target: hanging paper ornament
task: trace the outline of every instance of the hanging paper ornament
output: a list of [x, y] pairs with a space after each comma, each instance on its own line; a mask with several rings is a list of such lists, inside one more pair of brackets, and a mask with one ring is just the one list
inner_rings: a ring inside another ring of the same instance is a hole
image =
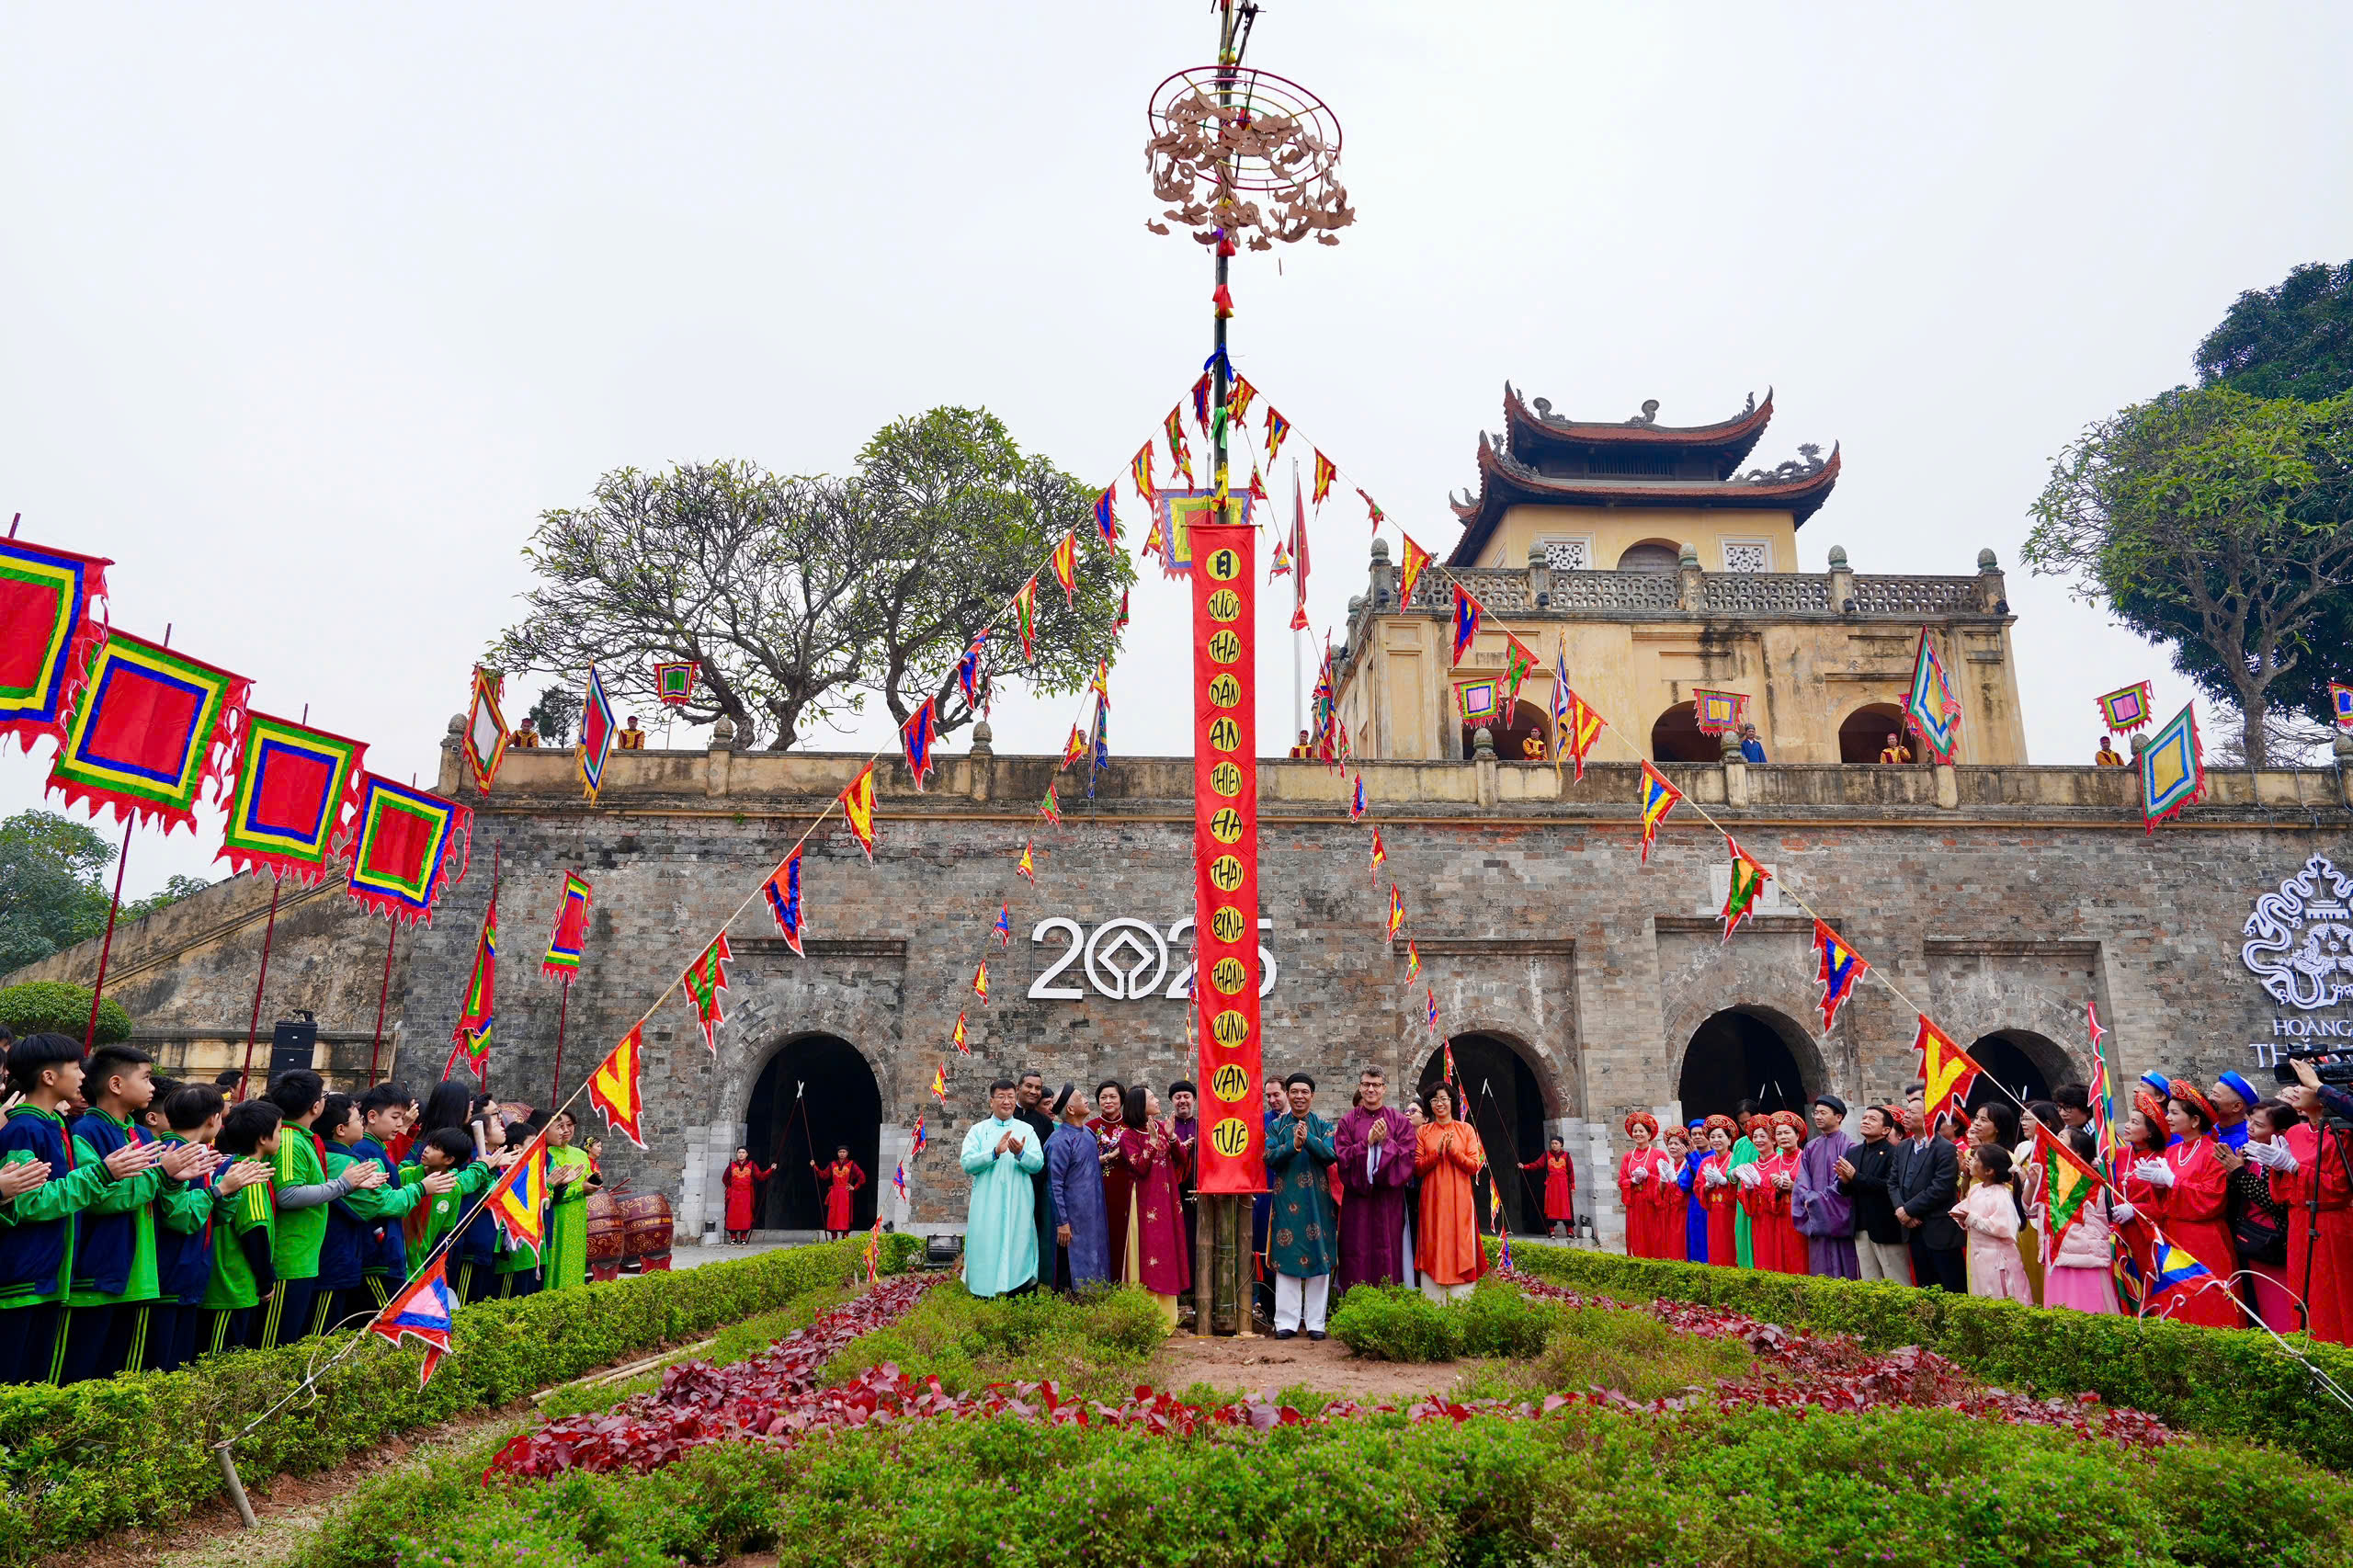
[[1422, 574], [1432, 562], [1434, 557], [1401, 530], [1403, 560], [1400, 568], [1398, 608], [1410, 607], [1415, 591]]
[[795, 954], [805, 957], [803, 943], [805, 926], [803, 915], [801, 873], [801, 849], [796, 846], [764, 885], [764, 892], [773, 917], [784, 940]]
[[705, 1035], [708, 1048], [716, 1055], [716, 1028], [724, 1020], [721, 995], [728, 987], [725, 965], [733, 956], [723, 929], [681, 976], [680, 984]]
[[1824, 922], [1814, 920], [1813, 945], [1818, 956], [1817, 979], [1823, 989], [1820, 1006], [1825, 1035], [1832, 1029], [1841, 1006], [1850, 998], [1859, 981], [1870, 965]]
[[847, 824], [865, 854], [869, 864], [872, 862], [875, 840], [875, 788], [873, 780], [873, 764], [870, 761], [856, 778], [838, 795]]
[[608, 1131], [618, 1131], [641, 1150], [647, 1148], [641, 1127], [643, 1108], [641, 1082], [643, 1020], [633, 1026], [591, 1074], [586, 1087], [591, 1105], [603, 1114]]
[[1217, 319], [1228, 319], [1233, 315], [1233, 307], [1229, 286], [1222, 283], [1215, 287], [1212, 297], [1214, 315]]
[[1641, 763], [1640, 799], [1642, 835], [1641, 863], [1645, 865], [1658, 829], [1674, 805], [1683, 798], [1682, 793], [1665, 778], [1650, 762]]
[[1725, 841], [1732, 856], [1727, 897], [1722, 914], [1724, 924], [1722, 940], [1726, 941], [1740, 923], [1754, 913], [1755, 904], [1771, 873], [1760, 863], [1745, 854], [1728, 834]]
[[912, 777], [914, 788], [919, 792], [924, 790], [926, 778], [934, 767], [934, 746], [937, 727], [936, 699], [927, 697], [900, 728], [904, 749]]

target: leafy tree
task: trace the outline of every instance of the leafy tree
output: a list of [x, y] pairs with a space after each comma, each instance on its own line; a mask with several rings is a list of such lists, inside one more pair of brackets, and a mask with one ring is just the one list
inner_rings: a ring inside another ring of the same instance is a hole
[[2200, 386], [2227, 385], [2255, 397], [2325, 401], [2353, 390], [2353, 260], [2336, 267], [2315, 262], [2295, 267], [2273, 289], [2243, 292], [2222, 320], [2200, 344], [2194, 357]]
[[585, 695], [563, 684], [555, 684], [544, 687], [527, 716], [544, 744], [560, 747], [568, 744], [573, 725], [581, 716], [585, 704]]
[[[938, 733], [944, 736], [977, 717], [964, 703], [955, 672], [974, 634], [994, 624], [999, 634], [986, 653], [993, 676], [1017, 676], [1048, 696], [1077, 692], [1116, 648], [1120, 596], [1135, 575], [1122, 551], [1103, 549], [1091, 517], [1096, 492], [1040, 457], [1021, 453], [999, 420], [985, 411], [944, 407], [887, 426], [860, 451], [859, 483], [868, 506], [870, 561], [858, 582], [855, 618], [871, 631], [872, 658], [864, 676], [903, 723], [927, 697], [938, 697]], [[1008, 603], [1036, 574], [1037, 653], [1026, 658]], [[1044, 564], [1051, 549], [1074, 529], [1079, 533], [1074, 597], [1067, 597]]]
[[2124, 623], [2156, 643], [2174, 645], [2177, 668], [2240, 714], [2245, 759], [2258, 767], [2268, 760], [2268, 721], [2276, 683], [2311, 663], [2333, 596], [2353, 581], [2353, 394], [2321, 403], [2260, 399], [2220, 387], [2177, 390], [2093, 425], [2055, 461], [2050, 481], [2030, 511], [2035, 522], [2022, 553], [2038, 574], [2070, 577], [2075, 597], [2107, 604]]
[[0, 973], [10, 972], [101, 933], [111, 896], [101, 887], [101, 876], [115, 861], [116, 846], [85, 824], [50, 812], [28, 810], [0, 822]]
[[1039, 585], [1037, 653], [1025, 658], [1006, 605], [1058, 540], [1074, 528], [1088, 535], [1092, 492], [1040, 458], [1022, 453], [997, 419], [983, 411], [944, 408], [884, 427], [864, 449], [852, 476], [781, 477], [741, 460], [676, 466], [658, 475], [625, 469], [603, 476], [591, 506], [546, 512], [526, 551], [542, 580], [527, 597], [527, 616], [496, 641], [490, 658], [513, 667], [570, 671], [598, 664], [616, 695], [657, 701], [652, 663], [691, 658], [702, 667], [695, 696], [682, 711], [690, 723], [730, 718], [741, 744], [789, 749], [812, 725], [859, 710], [876, 694], [901, 721], [928, 694], [942, 693], [941, 733], [969, 722], [953, 680], [956, 665], [975, 634], [997, 626], [990, 665], [1050, 693], [1079, 689], [1112, 646], [1120, 590], [1134, 578], [1125, 559], [1081, 541], [1078, 600], [1068, 607], [1049, 574]]
[[143, 917], [214, 885], [207, 879], [176, 873], [166, 880], [164, 888], [143, 899], [127, 902], [120, 910], [119, 920], [125, 922]]

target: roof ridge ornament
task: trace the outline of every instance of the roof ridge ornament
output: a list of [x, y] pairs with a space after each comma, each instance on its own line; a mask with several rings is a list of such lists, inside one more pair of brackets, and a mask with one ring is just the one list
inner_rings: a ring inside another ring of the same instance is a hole
[[1650, 426], [1657, 425], [1657, 415], [1660, 405], [1659, 399], [1646, 399], [1641, 405], [1641, 411], [1639, 415], [1625, 421], [1626, 426]]

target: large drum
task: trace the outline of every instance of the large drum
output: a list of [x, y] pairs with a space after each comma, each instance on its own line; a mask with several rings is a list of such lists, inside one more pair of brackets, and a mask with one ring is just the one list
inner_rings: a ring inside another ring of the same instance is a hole
[[589, 1278], [599, 1282], [618, 1279], [626, 1250], [625, 1226], [616, 1196], [601, 1189], [592, 1189], [585, 1201], [585, 1243]]
[[625, 1259], [635, 1261], [641, 1272], [669, 1270], [674, 1236], [672, 1212], [665, 1195], [657, 1193], [625, 1194], [615, 1199], [623, 1228]]

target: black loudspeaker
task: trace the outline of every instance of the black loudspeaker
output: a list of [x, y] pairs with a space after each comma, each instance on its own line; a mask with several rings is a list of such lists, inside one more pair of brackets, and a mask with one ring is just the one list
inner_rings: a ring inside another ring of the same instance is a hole
[[272, 1081], [284, 1071], [312, 1068], [319, 1028], [313, 1017], [302, 1012], [294, 1018], [278, 1020], [274, 1025], [267, 1076]]

